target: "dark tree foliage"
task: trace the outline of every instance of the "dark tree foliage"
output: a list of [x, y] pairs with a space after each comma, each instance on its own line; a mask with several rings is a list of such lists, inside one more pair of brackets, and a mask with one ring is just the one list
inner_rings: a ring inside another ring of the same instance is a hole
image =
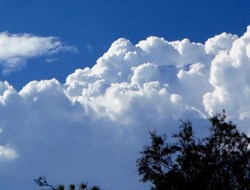
[[250, 189], [250, 149], [249, 151], [250, 138], [245, 134], [238, 131], [235, 124], [226, 120], [225, 112], [222, 113], [209, 118], [211, 125], [208, 136], [202, 139], [194, 137], [194, 134], [191, 122], [182, 122], [180, 128], [180, 132], [172, 136], [176, 139], [175, 143], [168, 143], [166, 135], [160, 136], [154, 131], [150, 133], [151, 137], [151, 145], [144, 147], [141, 153], [141, 158], [137, 160], [137, 168], [143, 182], [151, 182], [152, 186], [152, 190], [186, 190], [191, 189], [214, 190], [245, 190]]
[[[49, 184], [47, 181], [45, 176], [41, 176], [36, 179], [34, 179], [35, 183], [40, 187], [44, 188], [48, 190], [65, 190], [65, 189], [64, 185], [57, 185], [57, 186]], [[94, 186], [90, 188], [88, 187], [87, 183], [82, 183], [78, 185], [78, 190], [100, 190], [100, 188], [98, 186]], [[69, 186], [69, 190], [76, 190], [76, 188], [75, 184], [70, 184]]]

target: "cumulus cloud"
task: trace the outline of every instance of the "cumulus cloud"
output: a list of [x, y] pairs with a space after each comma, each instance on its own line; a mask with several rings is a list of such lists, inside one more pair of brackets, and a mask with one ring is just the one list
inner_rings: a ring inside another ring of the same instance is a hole
[[215, 57], [212, 61], [210, 71], [209, 81], [213, 88], [213, 90], [204, 94], [204, 98], [203, 100], [205, 108], [208, 113], [214, 113], [217, 109], [226, 108], [229, 112], [237, 118], [242, 119], [250, 118], [249, 116], [250, 104], [247, 103], [250, 97], [250, 93], [249, 89], [250, 85], [250, 80], [249, 76], [250, 68], [250, 56], [249, 52], [250, 34], [250, 28], [248, 27], [247, 31], [239, 38], [235, 38], [234, 42], [227, 43], [227, 48], [218, 52]]
[[74, 47], [64, 45], [58, 38], [54, 37], [44, 37], [36, 36], [29, 34], [11, 34], [3, 31], [0, 35], [0, 63], [3, 67], [3, 73], [7, 73], [17, 69], [21, 67], [25, 64], [28, 59], [45, 55], [47, 56], [63, 51], [76, 51], [76, 48]]
[[[191, 42], [187, 39], [170, 42], [162, 38], [150, 37], [135, 44], [126, 39], [119, 39], [114, 42], [104, 55], [100, 57], [92, 68], [78, 69], [67, 77], [64, 84], [55, 79], [38, 81], [31, 81], [19, 91], [15, 89], [7, 82], [0, 82], [0, 127], [2, 131], [0, 138], [0, 144], [6, 144], [12, 146], [0, 146], [0, 157], [11, 160], [7, 166], [0, 163], [1, 170], [0, 175], [6, 182], [0, 184], [0, 189], [14, 189], [22, 186], [24, 180], [26, 185], [37, 175], [46, 174], [58, 183], [63, 182], [78, 182], [84, 178], [96, 183], [105, 188], [125, 190], [129, 187], [135, 189], [146, 189], [138, 181], [138, 177], [136, 173], [135, 162], [143, 145], [147, 142], [149, 129], [156, 128], [160, 131], [174, 132], [177, 128], [179, 119], [190, 119], [196, 123], [196, 134], [202, 134], [206, 129], [205, 118], [212, 114], [221, 112], [224, 108], [234, 122], [241, 124], [241, 130], [249, 133], [250, 107], [248, 101], [250, 97], [250, 28], [241, 36], [223, 33], [209, 39], [204, 44]], [[7, 181], [13, 180], [13, 171], [20, 182], [9, 185]], [[24, 188], [35, 189], [32, 185]], [[24, 170], [28, 175], [22, 175]]]

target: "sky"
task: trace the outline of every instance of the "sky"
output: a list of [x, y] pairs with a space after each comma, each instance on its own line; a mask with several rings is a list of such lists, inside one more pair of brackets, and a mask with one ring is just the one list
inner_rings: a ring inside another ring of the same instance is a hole
[[249, 102], [250, 96], [250, 1], [223, 0], [219, 1], [178, 0], [174, 1], [158, 0], [138, 0], [134, 1], [114, 0], [23, 0], [1, 0], [0, 5], [0, 180], [0, 189], [11, 190], [15, 189], [26, 190], [39, 189], [32, 179], [44, 174], [52, 184], [68, 184], [86, 181], [90, 184], [97, 185], [106, 190], [149, 189], [150, 184], [142, 184], [136, 170], [136, 162], [144, 145], [149, 143], [149, 131], [155, 129], [161, 133], [170, 134], [178, 129], [180, 119], [191, 119], [197, 135], [204, 135], [207, 131], [207, 117], [225, 110], [229, 118], [236, 123], [241, 131], [250, 134], [250, 106]]

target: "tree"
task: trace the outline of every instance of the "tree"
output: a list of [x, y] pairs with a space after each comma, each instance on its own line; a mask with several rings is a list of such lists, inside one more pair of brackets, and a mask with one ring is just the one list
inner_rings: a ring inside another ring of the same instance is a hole
[[[56, 186], [48, 183], [45, 176], [41, 176], [36, 179], [34, 179], [34, 182], [40, 187], [47, 188], [49, 190], [63, 190], [65, 189], [64, 185], [58, 185]], [[97, 186], [94, 186], [90, 188], [88, 187], [87, 183], [82, 183], [78, 185], [78, 190], [99, 190], [101, 189]], [[70, 184], [69, 186], [69, 190], [76, 190], [76, 188], [75, 184]]]
[[245, 134], [238, 131], [235, 124], [227, 120], [224, 110], [222, 114], [218, 114], [212, 117], [208, 118], [211, 124], [208, 136], [202, 139], [194, 136], [194, 133], [191, 121], [181, 122], [179, 133], [173, 135], [175, 142], [171, 143], [167, 141], [167, 135], [159, 135], [154, 131], [150, 133], [151, 141], [151, 145], [146, 145], [141, 152], [141, 157], [137, 161], [137, 168], [143, 182], [151, 182], [152, 186], [152, 190], [185, 190], [189, 189], [220, 190], [236, 190], [234, 189], [245, 190], [250, 189], [250, 152], [248, 148], [250, 142], [250, 138]]

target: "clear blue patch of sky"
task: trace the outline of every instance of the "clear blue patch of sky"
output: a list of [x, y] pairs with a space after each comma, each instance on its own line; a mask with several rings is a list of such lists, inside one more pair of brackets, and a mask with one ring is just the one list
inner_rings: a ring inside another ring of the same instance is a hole
[[5, 75], [0, 76], [0, 80], [7, 80], [18, 89], [31, 80], [36, 80], [56, 78], [64, 82], [67, 75], [71, 73], [76, 69], [94, 65], [96, 61], [109, 47], [113, 41], [121, 37], [127, 38], [135, 43], [152, 35], [162, 37], [170, 41], [188, 38], [192, 41], [199, 42], [203, 42], [210, 37], [223, 32], [228, 32], [240, 35], [246, 31], [246, 27], [250, 24], [250, 0], [222, 0], [218, 1], [212, 0], [201, 1], [195, 0], [133, 0], [22, 0], [2, 0], [0, 3], [0, 32], [7, 31], [10, 33], [29, 33], [40, 36], [55, 36], [68, 45], [76, 46], [80, 51], [77, 53], [64, 53], [56, 55], [54, 61], [47, 63], [44, 57], [37, 59], [28, 60], [27, 66], [20, 71]]

